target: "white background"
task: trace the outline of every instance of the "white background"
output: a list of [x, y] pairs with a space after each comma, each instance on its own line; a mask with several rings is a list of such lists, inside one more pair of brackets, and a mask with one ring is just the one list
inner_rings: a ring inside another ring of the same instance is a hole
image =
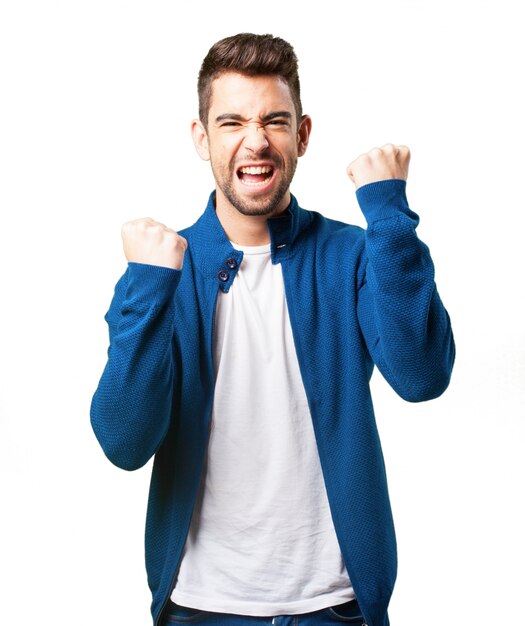
[[106, 359], [107, 332], [103, 317], [125, 263], [121, 250], [120, 224], [148, 214], [178, 230], [196, 221], [213, 186], [209, 166], [196, 157], [188, 127], [197, 110], [196, 77], [201, 61], [213, 41], [240, 31], [271, 32], [292, 42], [300, 60], [304, 110], [312, 115], [314, 126], [309, 151], [301, 161], [292, 189], [303, 206], [343, 220], [364, 225], [345, 166], [361, 153], [388, 142], [408, 144], [412, 153], [407, 193], [411, 208], [421, 215], [420, 237], [431, 247], [439, 291], [452, 317], [458, 352], [452, 383], [446, 394], [434, 402], [411, 405], [398, 398], [377, 374], [373, 380], [375, 404], [386, 459], [399, 545], [399, 577], [390, 608], [392, 626], [525, 624], [523, 612], [525, 375], [523, 212], [524, 129], [523, 62], [525, 51], [523, 22], [513, 1], [415, 1], [232, 2], [34, 1], [13, 0], [0, 3], [0, 275], [1, 436], [0, 624], [144, 625], [150, 623], [148, 591], [143, 561], [143, 530], [150, 466], [132, 474], [118, 470], [105, 459], [89, 426], [89, 404]]

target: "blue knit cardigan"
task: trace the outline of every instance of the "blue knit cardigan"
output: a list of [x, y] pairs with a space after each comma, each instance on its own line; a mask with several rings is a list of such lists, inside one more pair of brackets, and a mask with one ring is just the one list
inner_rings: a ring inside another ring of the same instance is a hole
[[[405, 180], [395, 179], [364, 185], [355, 193], [368, 225], [366, 230], [300, 208], [294, 196], [285, 215], [268, 220], [273, 264], [281, 263], [294, 341], [309, 405], [331, 512], [342, 555], [368, 626], [388, 626], [387, 608], [397, 574], [396, 544], [383, 458], [368, 385], [375, 363], [398, 395], [412, 402], [433, 399], [447, 389], [453, 364], [455, 349], [449, 318], [435, 287], [433, 265], [428, 249], [416, 236], [418, 217], [407, 205]], [[229, 291], [244, 254], [232, 247], [216, 215], [212, 193], [205, 212], [193, 226], [180, 232], [189, 241], [182, 271], [131, 262], [118, 284], [106, 318], [110, 333], [108, 360], [92, 402], [91, 423], [105, 454], [116, 465], [127, 470], [139, 469], [155, 454], [146, 522], [146, 563], [149, 585], [153, 596], [152, 616], [157, 625], [176, 578], [205, 461], [214, 389], [213, 347], [214, 313], [218, 290]]]

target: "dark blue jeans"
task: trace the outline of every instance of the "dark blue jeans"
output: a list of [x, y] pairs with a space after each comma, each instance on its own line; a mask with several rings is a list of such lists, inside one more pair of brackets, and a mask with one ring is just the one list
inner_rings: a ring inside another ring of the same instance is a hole
[[296, 615], [280, 615], [272, 617], [258, 617], [219, 613], [198, 610], [180, 606], [169, 601], [164, 614], [164, 618], [161, 622], [162, 626], [192, 624], [206, 626], [334, 626], [345, 623], [357, 626], [366, 626], [357, 601], [353, 600], [344, 604], [308, 613]]

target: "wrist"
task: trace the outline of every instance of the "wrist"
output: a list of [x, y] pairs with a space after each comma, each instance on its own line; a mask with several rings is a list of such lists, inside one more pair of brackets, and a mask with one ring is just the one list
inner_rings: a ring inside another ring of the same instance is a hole
[[380, 220], [388, 219], [403, 214], [417, 221], [420, 221], [416, 214], [410, 210], [406, 194], [406, 180], [402, 179], [387, 179], [366, 184], [360, 187], [356, 191], [356, 196], [360, 207], [369, 225]]

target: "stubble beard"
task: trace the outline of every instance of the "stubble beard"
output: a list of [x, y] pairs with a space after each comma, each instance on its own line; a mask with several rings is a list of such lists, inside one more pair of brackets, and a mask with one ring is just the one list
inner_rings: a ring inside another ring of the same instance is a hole
[[231, 205], [241, 214], [247, 216], [263, 216], [270, 215], [276, 212], [285, 196], [289, 190], [297, 165], [297, 157], [289, 163], [289, 168], [285, 172], [282, 160], [278, 163], [279, 169], [285, 174], [275, 192], [269, 197], [259, 199], [253, 198], [248, 202], [237, 194], [233, 182], [235, 177], [237, 177], [237, 168], [232, 165], [229, 169], [228, 176], [224, 177], [218, 176], [212, 164], [212, 169], [217, 185]]

